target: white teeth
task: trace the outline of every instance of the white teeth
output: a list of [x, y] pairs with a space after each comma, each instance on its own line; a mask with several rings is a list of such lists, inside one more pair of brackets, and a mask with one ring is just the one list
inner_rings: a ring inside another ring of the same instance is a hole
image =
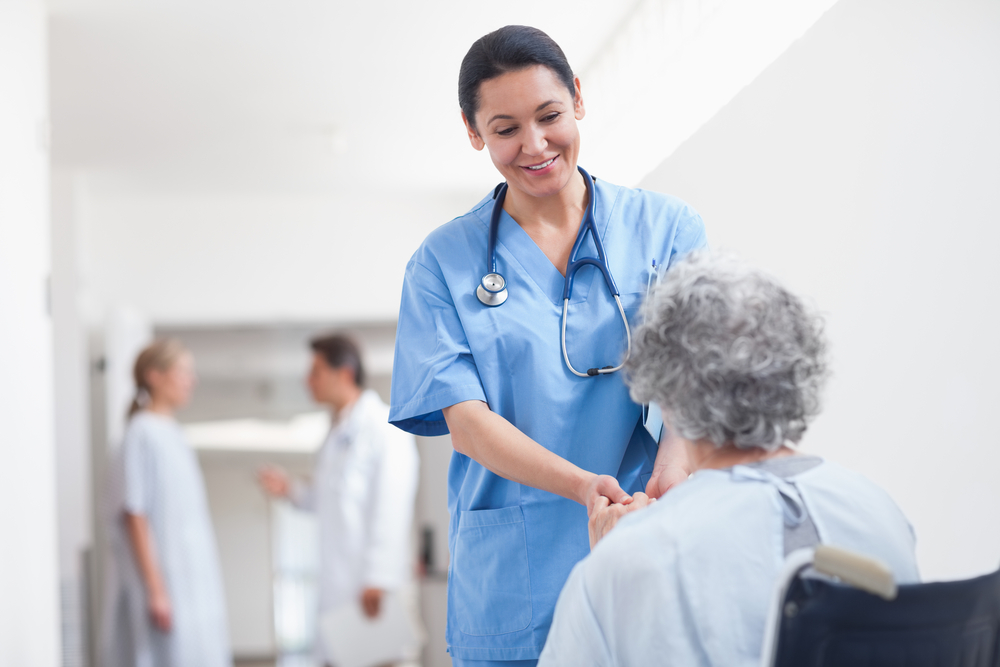
[[530, 166], [526, 168], [533, 170], [540, 170], [550, 165], [556, 158], [555, 157], [537, 166]]

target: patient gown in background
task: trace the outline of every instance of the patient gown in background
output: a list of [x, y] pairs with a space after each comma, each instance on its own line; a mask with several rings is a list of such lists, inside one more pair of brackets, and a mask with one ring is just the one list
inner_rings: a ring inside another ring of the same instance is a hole
[[[104, 663], [107, 667], [229, 667], [232, 663], [220, 567], [201, 474], [195, 454], [189, 446], [178, 423], [172, 418], [142, 411], [130, 420], [122, 445], [113, 462], [108, 512], [111, 553], [103, 631]], [[124, 524], [125, 512], [147, 517], [158, 561], [168, 592], [172, 609], [172, 627], [168, 633], [154, 627], [148, 610], [145, 587]]]

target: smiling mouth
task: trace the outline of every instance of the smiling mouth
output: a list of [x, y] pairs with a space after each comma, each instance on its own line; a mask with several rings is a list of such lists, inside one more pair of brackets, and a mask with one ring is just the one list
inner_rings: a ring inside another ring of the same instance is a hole
[[542, 170], [550, 165], [556, 160], [558, 156], [557, 156], [537, 165], [529, 166], [525, 167], [526, 169], [534, 171]]

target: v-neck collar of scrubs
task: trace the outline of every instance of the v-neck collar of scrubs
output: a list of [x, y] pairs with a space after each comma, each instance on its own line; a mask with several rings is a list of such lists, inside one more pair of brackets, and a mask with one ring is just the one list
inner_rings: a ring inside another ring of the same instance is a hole
[[[525, 274], [542, 292], [548, 296], [554, 305], [561, 306], [565, 278], [523, 228], [505, 211], [501, 211], [497, 240], [497, 253], [503, 255], [504, 263], [519, 265]], [[616, 195], [598, 181], [594, 181], [594, 192], [597, 199], [595, 210], [595, 224], [597, 232], [603, 241], [605, 240], [615, 200], [608, 205], [609, 196]], [[576, 274], [570, 300], [571, 305], [587, 301], [592, 284], [601, 273], [592, 267], [586, 267]], [[589, 233], [577, 257], [597, 257], [596, 247]], [[495, 199], [482, 210], [488, 230], [490, 216], [496, 203]], [[503, 275], [504, 270], [498, 263], [498, 268]]]

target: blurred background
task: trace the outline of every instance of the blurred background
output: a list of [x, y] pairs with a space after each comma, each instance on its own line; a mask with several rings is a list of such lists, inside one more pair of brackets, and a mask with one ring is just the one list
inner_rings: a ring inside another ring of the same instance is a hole
[[[733, 250], [781, 278], [825, 313], [834, 362], [825, 409], [802, 446], [860, 471], [890, 491], [915, 526], [922, 574], [929, 580], [965, 577], [995, 569], [1000, 560], [1000, 440], [995, 425], [1000, 396], [1000, 121], [1000, 3], [996, 0], [765, 0], [511, 1], [500, 4], [450, 0], [359, 2], [304, 0], [0, 0], [0, 631], [0, 666], [95, 666], [104, 552], [101, 515], [108, 454], [121, 438], [135, 352], [154, 335], [176, 335], [193, 350], [201, 379], [194, 400], [180, 417], [200, 455], [224, 570], [231, 641], [240, 665], [266, 665], [304, 655], [312, 641], [313, 526], [290, 507], [266, 500], [254, 484], [253, 471], [266, 459], [306, 472], [327, 428], [304, 388], [309, 336], [335, 328], [352, 332], [364, 345], [374, 388], [388, 400], [399, 293], [405, 263], [427, 232], [470, 208], [500, 180], [487, 156], [470, 149], [456, 106], [459, 60], [477, 37], [510, 22], [538, 26], [560, 43], [581, 79], [586, 108], [580, 164], [607, 181], [677, 194], [702, 213], [712, 245]], [[424, 665], [448, 665], [443, 636], [447, 550], [446, 474], [451, 447], [446, 438], [420, 439], [421, 479], [414, 532], [425, 574], [421, 580], [422, 610], [429, 633]]]

